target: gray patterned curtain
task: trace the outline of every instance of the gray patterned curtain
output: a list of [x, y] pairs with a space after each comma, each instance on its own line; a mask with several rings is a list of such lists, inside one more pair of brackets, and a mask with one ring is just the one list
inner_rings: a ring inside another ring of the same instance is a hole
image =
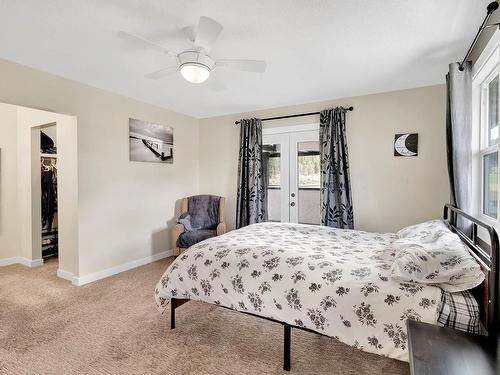
[[[465, 62], [463, 71], [459, 70], [458, 63], [453, 63], [449, 65], [449, 72], [446, 76], [447, 92], [447, 117], [446, 125], [447, 157], [450, 186], [450, 203], [468, 213], [471, 210], [472, 166], [472, 67], [471, 62]], [[463, 221], [459, 220], [458, 224], [462, 230], [470, 233], [471, 227]]]
[[321, 225], [339, 228], [352, 229], [354, 228], [352, 197], [350, 183], [347, 138], [346, 140], [345, 110], [338, 108], [323, 110], [320, 114], [320, 147], [321, 169]]
[[236, 227], [240, 228], [247, 225], [267, 221], [267, 213], [266, 180], [263, 165], [262, 140], [262, 125], [260, 119], [242, 119], [240, 122], [240, 141], [239, 156], [238, 177], [237, 208]]

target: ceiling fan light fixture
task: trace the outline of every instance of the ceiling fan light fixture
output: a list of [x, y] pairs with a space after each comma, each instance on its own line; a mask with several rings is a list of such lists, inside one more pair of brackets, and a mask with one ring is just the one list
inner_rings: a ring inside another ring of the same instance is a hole
[[206, 66], [202, 64], [196, 63], [186, 63], [181, 66], [180, 71], [183, 78], [192, 83], [201, 83], [205, 81], [209, 78], [210, 73], [210, 69]]
[[[215, 60], [210, 56], [210, 52], [223, 29], [222, 25], [209, 17], [201, 16], [197, 26], [189, 27], [189, 39], [192, 46], [177, 53], [143, 37], [121, 31], [117, 34], [120, 38], [139, 43], [150, 48], [176, 58], [176, 63], [145, 75], [149, 79], [159, 79], [180, 72], [183, 78], [190, 83], [197, 84], [205, 82], [210, 76], [211, 71], [221, 68], [257, 73], [264, 73], [266, 69], [266, 62], [262, 60], [234, 59], [225, 59]], [[217, 91], [223, 89], [223, 85], [219, 85], [218, 89], [211, 81], [210, 88]]]

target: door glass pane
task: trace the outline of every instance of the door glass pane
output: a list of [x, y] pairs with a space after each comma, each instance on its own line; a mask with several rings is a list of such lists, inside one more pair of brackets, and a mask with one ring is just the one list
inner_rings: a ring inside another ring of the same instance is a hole
[[306, 142], [298, 142], [297, 147], [298, 153], [297, 157], [298, 181], [298, 199], [296, 203], [298, 206], [298, 222], [305, 224], [320, 224], [320, 168], [319, 145], [319, 141], [308, 141]]
[[497, 76], [488, 84], [488, 121], [487, 138], [487, 142], [488, 146], [492, 146], [498, 144], [499, 118], [498, 108], [499, 92], [499, 77]]
[[497, 218], [498, 194], [498, 152], [494, 152], [483, 156], [483, 213], [493, 218]]
[[268, 220], [269, 221], [281, 222], [281, 149], [280, 144], [267, 144], [263, 146], [263, 151], [264, 167], [267, 178], [267, 198]]

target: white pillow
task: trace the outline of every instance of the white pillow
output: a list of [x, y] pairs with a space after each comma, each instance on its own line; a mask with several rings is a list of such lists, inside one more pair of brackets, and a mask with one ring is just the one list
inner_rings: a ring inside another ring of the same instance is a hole
[[442, 222], [433, 221], [429, 226], [429, 222], [420, 224], [421, 228], [405, 228], [404, 237], [393, 241], [393, 247], [395, 251], [395, 260], [391, 269], [391, 277], [398, 281], [412, 282], [435, 285], [448, 292], [457, 292], [471, 289], [481, 284], [485, 277], [480, 266], [470, 254], [458, 236], [442, 225], [447, 225]]
[[425, 241], [423, 242], [432, 241], [441, 231], [450, 232], [450, 231], [447, 225], [443, 220], [439, 219], [436, 219], [409, 226], [403, 228], [396, 233], [399, 238], [418, 238], [419, 241]]

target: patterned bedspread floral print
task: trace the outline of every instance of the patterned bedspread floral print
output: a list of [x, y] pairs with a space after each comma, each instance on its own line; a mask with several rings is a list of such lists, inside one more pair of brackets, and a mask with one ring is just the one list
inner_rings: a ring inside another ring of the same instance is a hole
[[313, 330], [337, 339], [358, 349], [408, 361], [406, 322], [408, 318], [436, 324], [441, 290], [434, 286], [395, 281], [390, 278], [390, 270], [394, 260], [394, 252], [391, 245], [396, 238], [396, 234], [384, 234], [307, 225], [283, 223], [259, 223], [209, 239], [193, 246], [175, 260], [161, 278], [155, 290], [156, 303], [161, 313], [165, 311], [171, 298], [185, 298], [224, 306], [239, 311], [255, 314]]

